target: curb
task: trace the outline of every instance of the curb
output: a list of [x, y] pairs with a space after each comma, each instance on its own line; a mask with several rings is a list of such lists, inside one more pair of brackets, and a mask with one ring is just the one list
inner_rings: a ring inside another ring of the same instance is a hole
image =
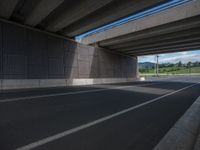
[[200, 128], [199, 130], [199, 134], [197, 138], [196, 143], [194, 149], [195, 150], [200, 150]]
[[197, 99], [192, 105], [185, 113], [176, 123], [168, 132], [162, 139], [154, 149], [155, 150], [193, 150], [195, 146], [197, 137], [199, 132], [200, 122], [200, 97], [197, 98]]

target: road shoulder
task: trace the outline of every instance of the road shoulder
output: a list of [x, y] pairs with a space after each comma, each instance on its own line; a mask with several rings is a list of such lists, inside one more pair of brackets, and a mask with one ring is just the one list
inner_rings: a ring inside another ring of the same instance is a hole
[[177, 122], [168, 132], [158, 144], [154, 149], [155, 150], [191, 150], [195, 147], [195, 143], [199, 144], [199, 142], [196, 142], [197, 137], [199, 132], [200, 122], [200, 96], [185, 113]]

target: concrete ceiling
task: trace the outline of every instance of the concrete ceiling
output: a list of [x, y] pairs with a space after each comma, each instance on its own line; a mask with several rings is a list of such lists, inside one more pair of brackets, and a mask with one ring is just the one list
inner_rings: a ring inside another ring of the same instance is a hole
[[122, 18], [134, 13], [142, 11], [149, 8], [154, 7], [170, 0], [152, 0], [154, 1], [146, 0], [0, 0], [0, 17], [9, 20], [13, 21], [30, 26], [54, 33], [61, 34], [68, 37], [74, 37], [90, 30], [94, 29]]
[[98, 43], [99, 46], [102, 47], [109, 49], [109, 50], [124, 54], [124, 55], [135, 56], [144, 55], [155, 54], [171, 52], [175, 52], [189, 50], [196, 50], [200, 48], [200, 15], [194, 17], [175, 22], [169, 23], [161, 26], [148, 29], [129, 34], [111, 39], [103, 41]]
[[83, 37], [81, 40], [82, 43], [94, 45], [108, 49], [111, 51], [119, 53], [130, 56], [134, 56], [154, 54], [172, 52], [200, 49], [200, 0], [196, 0], [194, 1], [190, 1], [186, 3], [160, 12], [155, 14], [146, 16], [142, 18], [134, 20], [120, 26], [115, 27], [98, 33]]

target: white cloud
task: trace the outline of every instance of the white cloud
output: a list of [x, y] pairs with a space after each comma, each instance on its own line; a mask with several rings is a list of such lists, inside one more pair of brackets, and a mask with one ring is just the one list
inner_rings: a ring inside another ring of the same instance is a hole
[[[190, 61], [192, 62], [199, 61], [200, 61], [200, 53], [197, 51], [187, 51], [185, 52], [172, 53], [166, 54], [160, 54], [159, 61], [161, 63], [178, 63], [176, 62], [182, 61], [182, 63], [186, 63]], [[155, 62], [155, 55], [152, 55], [148, 56], [142, 56], [138, 58], [139, 62]]]
[[138, 61], [141, 62], [155, 62], [155, 56], [153, 55], [149, 56], [142, 56], [138, 57]]
[[180, 52], [181, 55], [185, 55], [189, 54], [189, 52]]
[[182, 61], [182, 63], [186, 63], [190, 61], [192, 62], [199, 61], [200, 61], [200, 55], [192, 54], [186, 55], [188, 54], [183, 54], [185, 55], [178, 55], [173, 57], [163, 58], [161, 57], [159, 61], [162, 63], [171, 63], [169, 62], [173, 63], [171, 62], [176, 63], [178, 63], [176, 62]]

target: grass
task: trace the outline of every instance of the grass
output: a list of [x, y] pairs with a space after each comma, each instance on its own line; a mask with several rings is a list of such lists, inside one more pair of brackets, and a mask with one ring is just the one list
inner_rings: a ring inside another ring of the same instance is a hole
[[[159, 74], [175, 75], [178, 74], [176, 75], [181, 74], [200, 74], [200, 67], [193, 67], [189, 68], [185, 67], [166, 67], [164, 68], [160, 68], [159, 70]], [[147, 69], [143, 70], [141, 73], [140, 71], [140, 75], [144, 75], [142, 74], [148, 75], [148, 74], [150, 75], [155, 74], [155, 70], [153, 69]]]

